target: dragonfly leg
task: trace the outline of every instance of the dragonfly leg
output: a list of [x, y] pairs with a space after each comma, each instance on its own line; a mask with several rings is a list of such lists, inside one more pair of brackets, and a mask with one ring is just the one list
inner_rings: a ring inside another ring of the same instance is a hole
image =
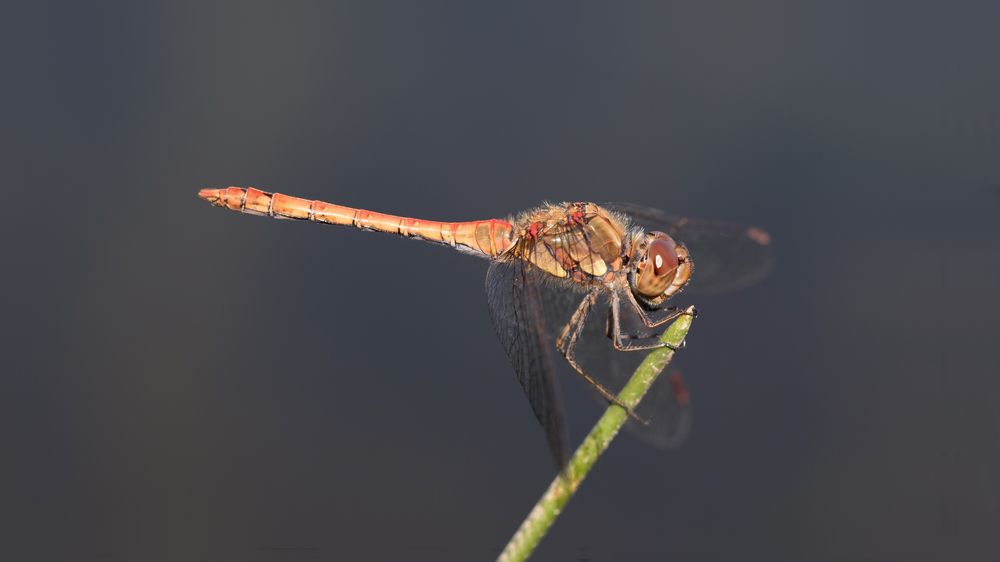
[[648, 421], [641, 418], [635, 412], [620, 401], [612, 392], [586, 373], [574, 358], [575, 346], [585, 324], [586, 317], [596, 301], [598, 294], [596, 290], [587, 294], [561, 332], [556, 342], [556, 346], [571, 367], [603, 397], [610, 403], [613, 403], [623, 408], [630, 417], [643, 425], [647, 425]]
[[[642, 306], [640, 304], [631, 291], [626, 291], [627, 298], [646, 327], [656, 327], [673, 320], [680, 316], [688, 313], [685, 309], [681, 309], [676, 306], [672, 306], [648, 310]], [[654, 317], [653, 312], [665, 314]], [[697, 316], [697, 310], [693, 313]]]
[[[621, 325], [620, 304], [620, 298], [616, 292], [611, 294], [611, 305], [609, 315], [609, 335], [616, 350], [621, 351], [639, 351], [656, 349], [665, 347], [675, 351], [684, 347], [684, 341], [679, 347], [659, 340], [661, 333], [656, 333], [649, 335], [623, 334]], [[684, 311], [673, 311], [674, 318], [686, 313]]]
[[587, 315], [594, 304], [598, 296], [597, 291], [591, 291], [584, 298], [562, 330], [556, 341], [556, 347], [561, 351], [574, 344], [581, 332]]

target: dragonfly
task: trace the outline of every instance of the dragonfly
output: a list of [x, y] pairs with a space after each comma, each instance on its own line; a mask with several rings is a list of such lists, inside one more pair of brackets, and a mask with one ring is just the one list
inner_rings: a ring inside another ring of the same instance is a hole
[[[550, 453], [561, 471], [568, 461], [566, 423], [555, 374], [556, 353], [607, 402], [623, 406], [606, 382], [620, 379], [622, 372], [613, 358], [601, 375], [596, 375], [584, 359], [595, 346], [579, 344], [594, 330], [584, 327], [597, 325], [619, 355], [671, 346], [659, 339], [664, 326], [689, 310], [668, 303], [692, 281], [695, 255], [699, 260], [699, 286], [706, 292], [728, 291], [755, 283], [766, 276], [773, 262], [769, 234], [760, 228], [674, 216], [662, 211], [633, 204], [576, 202], [547, 203], [510, 217], [460, 222], [447, 222], [410, 218], [259, 190], [252, 187], [203, 188], [198, 195], [212, 205], [247, 214], [346, 226], [438, 243], [490, 260], [485, 286], [492, 323], [537, 421], [543, 427]], [[661, 438], [648, 440], [668, 447], [684, 439], [691, 401], [679, 372], [671, 372], [644, 401], [672, 411], [653, 427]], [[653, 421], [625, 408], [640, 433]], [[606, 317], [602, 323], [594, 311], [603, 307]]]

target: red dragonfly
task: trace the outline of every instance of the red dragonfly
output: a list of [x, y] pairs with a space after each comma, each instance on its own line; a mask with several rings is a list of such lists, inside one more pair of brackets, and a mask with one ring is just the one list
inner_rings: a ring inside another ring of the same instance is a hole
[[[766, 275], [772, 262], [769, 235], [761, 229], [675, 217], [661, 211], [628, 204], [598, 204], [583, 202], [544, 204], [513, 217], [462, 222], [440, 222], [396, 216], [249, 188], [202, 189], [198, 196], [216, 206], [250, 214], [356, 227], [440, 243], [491, 260], [486, 279], [486, 292], [493, 325], [538, 421], [543, 426], [553, 458], [561, 470], [567, 461], [566, 427], [554, 375], [553, 349], [607, 401], [618, 403], [612, 390], [592, 376], [577, 352], [580, 342], [592, 310], [600, 305], [608, 311], [604, 331], [614, 349], [625, 353], [663, 347], [656, 329], [686, 312], [666, 303], [687, 285], [694, 269], [694, 255], [699, 258], [699, 285], [708, 290], [727, 290], [753, 283]], [[670, 410], [655, 427], [661, 445], [677, 444], [686, 431], [690, 400], [679, 373], [672, 373], [645, 401]], [[612, 362], [602, 378], [614, 380], [616, 363]], [[628, 412], [642, 426], [650, 424], [634, 412]]]

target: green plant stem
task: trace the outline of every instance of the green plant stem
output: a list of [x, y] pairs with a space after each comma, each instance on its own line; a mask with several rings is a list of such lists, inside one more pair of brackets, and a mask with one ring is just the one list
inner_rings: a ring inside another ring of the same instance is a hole
[[[620, 430], [627, 417], [626, 411], [618, 405], [611, 404], [571, 458], [564, 472], [559, 473], [544, 494], [531, 511], [498, 557], [498, 562], [519, 562], [527, 559], [544, 536], [571, 497], [576, 491], [597, 460]], [[633, 410], [673, 357], [674, 351], [665, 347], [650, 352], [639, 366], [618, 395], [618, 400]], [[660, 340], [676, 347], [681, 345], [692, 324], [694, 307], [690, 307], [661, 336]]]

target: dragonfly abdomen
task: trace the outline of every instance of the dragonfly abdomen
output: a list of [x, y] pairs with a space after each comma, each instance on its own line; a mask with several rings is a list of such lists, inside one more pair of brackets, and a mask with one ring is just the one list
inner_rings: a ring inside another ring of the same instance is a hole
[[230, 187], [219, 189], [202, 189], [198, 196], [217, 206], [244, 213], [346, 226], [421, 239], [453, 246], [461, 246], [490, 257], [495, 257], [510, 248], [513, 228], [509, 222], [497, 219], [463, 222], [451, 222], [431, 221], [404, 217], [264, 191], [253, 188]]

